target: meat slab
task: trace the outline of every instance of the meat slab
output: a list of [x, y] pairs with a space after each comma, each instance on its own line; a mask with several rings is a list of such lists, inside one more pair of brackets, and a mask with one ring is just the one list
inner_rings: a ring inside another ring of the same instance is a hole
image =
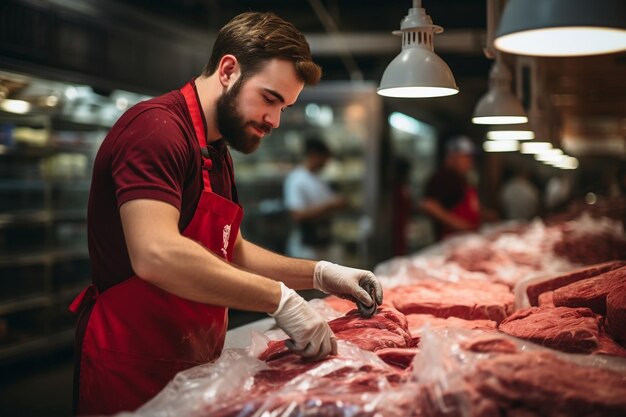
[[608, 333], [612, 335], [615, 340], [622, 344], [622, 346], [626, 346], [626, 283], [623, 284], [615, 288], [612, 292], [608, 294], [606, 304], [606, 326]]
[[579, 417], [626, 416], [626, 374], [600, 368], [580, 366], [561, 359], [547, 352], [526, 352], [517, 354], [501, 355], [479, 362], [476, 367], [476, 371], [469, 375], [467, 382], [485, 398], [496, 402], [501, 412], [500, 416], [530, 416]]
[[606, 315], [606, 298], [608, 294], [622, 285], [626, 280], [626, 266], [620, 268], [604, 273], [594, 277], [575, 282], [566, 286], [556, 289], [553, 294], [553, 301], [556, 306], [581, 307], [587, 307], [599, 314]]
[[444, 318], [436, 317], [430, 314], [410, 314], [406, 316], [408, 323], [408, 330], [416, 347], [419, 343], [423, 329], [427, 326], [431, 329], [454, 328], [458, 328], [471, 330], [496, 331], [497, 323], [491, 320], [467, 320], [456, 317], [452, 317]]
[[499, 326], [499, 330], [510, 335], [561, 351], [573, 353], [600, 353], [626, 357], [626, 349], [621, 348], [603, 329], [601, 323], [601, 318], [588, 308], [552, 307], [532, 307], [527, 309], [519, 310], [502, 322]]
[[612, 270], [620, 268], [626, 265], [626, 261], [612, 261], [593, 265], [587, 267], [575, 270], [565, 274], [556, 276], [548, 280], [537, 283], [538, 284], [529, 285], [526, 290], [529, 302], [531, 306], [537, 306], [538, 304], [540, 294], [549, 291], [553, 291], [558, 288], [571, 284], [578, 281], [596, 276]]
[[404, 287], [398, 287], [388, 292], [387, 297], [399, 311], [405, 314], [430, 314], [434, 316], [443, 318], [452, 317], [457, 317], [467, 320], [492, 320], [498, 323], [505, 319], [513, 311], [514, 295], [506, 285], [477, 280], [464, 280], [457, 282], [449, 282], [437, 280], [424, 280], [413, 285]]
[[[347, 341], [365, 350], [374, 351], [386, 348], [400, 348], [413, 347], [414, 343], [408, 329], [408, 322], [404, 315], [393, 308], [380, 306], [372, 318], [363, 318], [356, 309], [349, 312], [345, 315], [329, 322], [329, 326], [333, 331], [337, 339]], [[278, 359], [290, 354], [283, 341], [275, 341], [270, 343], [265, 351], [258, 358], [267, 361]], [[294, 360], [299, 359], [294, 356]]]

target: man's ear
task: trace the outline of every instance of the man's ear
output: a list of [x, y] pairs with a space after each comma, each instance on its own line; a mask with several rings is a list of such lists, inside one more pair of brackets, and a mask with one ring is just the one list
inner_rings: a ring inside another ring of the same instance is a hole
[[240, 67], [237, 58], [233, 55], [228, 54], [223, 56], [220, 60], [217, 70], [219, 79], [222, 86], [228, 88], [229, 85], [233, 84], [239, 78], [240, 74]]

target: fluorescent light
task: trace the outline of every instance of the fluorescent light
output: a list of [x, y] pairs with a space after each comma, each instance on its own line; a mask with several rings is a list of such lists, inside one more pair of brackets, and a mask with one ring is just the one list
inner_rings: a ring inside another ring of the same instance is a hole
[[413, 118], [402, 113], [397, 112], [393, 112], [389, 117], [388, 121], [393, 128], [403, 131], [410, 134], [417, 135], [421, 132], [421, 123], [417, 120]]
[[520, 152], [524, 154], [537, 154], [547, 150], [551, 149], [552, 147], [551, 143], [545, 142], [523, 142], [521, 146]]
[[384, 71], [377, 94], [389, 97], [410, 98], [446, 96], [458, 93], [458, 89], [451, 71], [447, 64], [434, 52], [433, 41], [434, 34], [442, 32], [443, 28], [433, 24], [432, 20], [421, 6], [421, 0], [413, 0], [413, 7], [408, 10], [408, 14], [402, 19], [400, 31], [394, 31], [393, 35], [402, 35], [402, 50], [391, 62]]
[[542, 56], [580, 56], [618, 52], [626, 49], [626, 9], [622, 0], [544, 0], [538, 1], [518, 0], [510, 0], [504, 10], [494, 42], [495, 47], [502, 51], [519, 55]]
[[533, 131], [525, 130], [492, 130], [492, 131], [487, 132], [486, 138], [492, 140], [530, 140], [534, 139], [535, 135]]
[[483, 144], [483, 150], [486, 152], [513, 152], [519, 150], [519, 142], [514, 140], [499, 140], [497, 141], [485, 141]]
[[31, 104], [28, 102], [23, 100], [5, 99], [0, 102], [0, 109], [7, 112], [19, 114], [23, 114], [28, 113], [31, 109]]

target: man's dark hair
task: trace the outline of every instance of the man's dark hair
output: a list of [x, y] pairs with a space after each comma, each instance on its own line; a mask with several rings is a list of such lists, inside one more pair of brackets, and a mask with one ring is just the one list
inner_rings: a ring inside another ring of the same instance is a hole
[[241, 78], [245, 80], [259, 71], [266, 62], [272, 59], [283, 59], [293, 62], [299, 79], [307, 85], [314, 85], [318, 83], [321, 77], [321, 68], [312, 59], [309, 45], [303, 34], [290, 23], [269, 12], [262, 13], [256, 12], [246, 12], [235, 17], [220, 30], [215, 41], [210, 58], [203, 71], [203, 75], [208, 76], [215, 72], [221, 59], [224, 55], [231, 54], [237, 58], [242, 71]]

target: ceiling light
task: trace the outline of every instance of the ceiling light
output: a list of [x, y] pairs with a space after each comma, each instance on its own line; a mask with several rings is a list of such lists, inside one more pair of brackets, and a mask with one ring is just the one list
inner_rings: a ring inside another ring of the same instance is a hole
[[24, 114], [29, 112], [31, 108], [31, 104], [29, 102], [22, 100], [9, 99], [5, 99], [0, 102], [0, 109], [7, 112], [19, 114]]
[[626, 49], [626, 9], [623, 0], [545, 0], [528, 2], [528, 0], [510, 0], [503, 13], [494, 43], [496, 48], [502, 51], [520, 55], [543, 56], [582, 56], [618, 52]]
[[535, 135], [532, 130], [492, 130], [486, 133], [487, 139], [494, 140], [530, 140], [534, 139]]
[[487, 141], [483, 143], [483, 150], [486, 152], [513, 152], [519, 150], [519, 142], [515, 140], [500, 140], [498, 141]]
[[525, 142], [521, 144], [520, 152], [523, 154], [538, 154], [548, 150], [552, 148], [551, 143], [545, 142]]
[[490, 72], [490, 86], [488, 92], [481, 97], [475, 108], [472, 122], [476, 124], [515, 124], [526, 123], [528, 120], [526, 113], [521, 103], [511, 92], [510, 86], [512, 78], [511, 73], [507, 67], [503, 64], [498, 56], [495, 61]]
[[413, 0], [413, 6], [401, 22], [401, 31], [393, 31], [393, 35], [402, 35], [402, 51], [387, 67], [382, 77], [380, 85], [377, 91], [379, 95], [390, 97], [412, 98], [445, 96], [457, 94], [459, 90], [449, 67], [441, 58], [434, 53], [433, 40], [433, 35], [442, 32], [443, 28], [433, 24], [432, 20], [421, 6], [421, 0]]
[[564, 152], [560, 149], [556, 148], [553, 149], [549, 149], [545, 151], [543, 151], [535, 155], [535, 159], [539, 161], [546, 162], [551, 162], [559, 160], [562, 156]]
[[412, 117], [406, 115], [402, 113], [397, 112], [393, 112], [389, 117], [388, 121], [393, 128], [400, 130], [413, 135], [419, 135], [422, 129], [421, 122]]

